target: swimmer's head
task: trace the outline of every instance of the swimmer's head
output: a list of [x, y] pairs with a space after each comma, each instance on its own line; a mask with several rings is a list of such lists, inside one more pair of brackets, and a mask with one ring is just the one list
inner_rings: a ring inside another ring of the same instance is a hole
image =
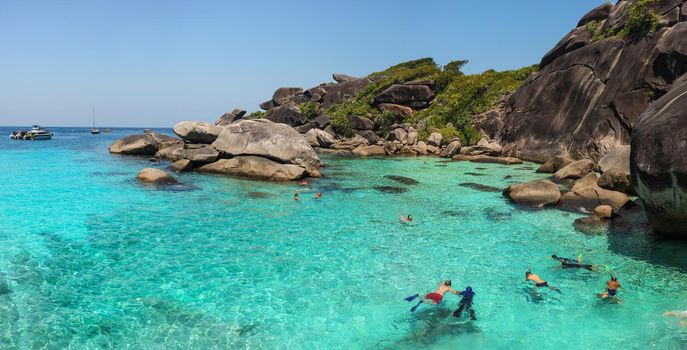
[[555, 254], [554, 253], [551, 257], [554, 259], [558, 259], [558, 256]]
[[410, 220], [412, 220], [412, 215], [410, 214], [408, 214], [407, 218]]
[[446, 280], [444, 283], [444, 285], [450, 287], [452, 284], [451, 280]]
[[531, 271], [532, 270], [528, 270], [527, 272], [526, 270], [525, 276], [528, 277], [532, 274]]
[[472, 292], [472, 288], [468, 286], [466, 289], [467, 292]]

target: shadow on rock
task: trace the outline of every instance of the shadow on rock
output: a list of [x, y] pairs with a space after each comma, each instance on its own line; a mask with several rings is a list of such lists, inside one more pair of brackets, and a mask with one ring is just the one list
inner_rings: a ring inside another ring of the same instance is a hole
[[615, 253], [624, 255], [634, 259], [647, 261], [651, 263], [677, 269], [683, 273], [687, 273], [687, 242], [683, 241], [666, 240], [661, 238], [653, 233], [648, 223], [643, 207], [640, 205], [632, 209], [624, 210], [618, 212], [619, 217], [613, 220], [607, 229], [609, 249]]

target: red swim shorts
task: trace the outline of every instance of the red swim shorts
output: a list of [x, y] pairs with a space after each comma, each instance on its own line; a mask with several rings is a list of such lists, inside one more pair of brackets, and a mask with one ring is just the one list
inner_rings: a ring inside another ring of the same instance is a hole
[[437, 293], [428, 293], [425, 297], [426, 299], [430, 299], [437, 303], [437, 304], [441, 302], [443, 298], [443, 296]]

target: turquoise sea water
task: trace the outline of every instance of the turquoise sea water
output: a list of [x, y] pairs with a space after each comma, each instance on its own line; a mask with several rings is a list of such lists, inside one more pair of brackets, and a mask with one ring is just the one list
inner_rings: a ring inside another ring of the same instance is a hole
[[[554, 210], [523, 210], [513, 206], [497, 192], [482, 192], [459, 184], [469, 182], [499, 187], [540, 177], [530, 167], [441, 162], [434, 158], [371, 159], [324, 157], [326, 179], [314, 181], [309, 192], [294, 183], [259, 182], [190, 173], [177, 176], [186, 185], [167, 190], [139, 185], [134, 176], [148, 159], [109, 155], [106, 148], [113, 140], [138, 130], [119, 130], [94, 136], [85, 129], [53, 129], [57, 136], [51, 141], [12, 141], [4, 137], [12, 130], [0, 127], [0, 312], [0, 349], [125, 348], [129, 349], [247, 348], [254, 349], [440, 349], [473, 348], [498, 349], [687, 348], [687, 333], [676, 320], [660, 316], [666, 310], [687, 309], [687, 248], [684, 244], [657, 241], [638, 230], [589, 236], [573, 230], [572, 222], [581, 215]], [[452, 278], [455, 288], [474, 287], [477, 322], [466, 322], [449, 316], [459, 299], [448, 294], [440, 307], [425, 307], [412, 314], [403, 298], [417, 292], [428, 293], [444, 278]], [[586, 260], [606, 265], [623, 283], [622, 305], [599, 301], [595, 295], [603, 289], [609, 273], [553, 270], [552, 252], [566, 257], [582, 253]], [[562, 295], [543, 290], [543, 300], [533, 300], [523, 276], [528, 267], [562, 290]], [[419, 180], [417, 185], [402, 185], [383, 176], [396, 174]], [[416, 219], [412, 224], [400, 224], [397, 214], [411, 212]], [[379, 192], [377, 186], [405, 187], [405, 193]], [[292, 201], [293, 192], [301, 190], [301, 202]], [[325, 193], [321, 200], [311, 198], [315, 190]]]

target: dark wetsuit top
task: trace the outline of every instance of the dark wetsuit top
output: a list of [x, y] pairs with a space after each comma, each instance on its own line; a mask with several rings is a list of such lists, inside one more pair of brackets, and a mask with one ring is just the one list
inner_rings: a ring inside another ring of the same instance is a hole
[[464, 296], [463, 297], [460, 302], [461, 303], [472, 303], [472, 300], [475, 294], [474, 292], [462, 291], [464, 292], [459, 293], [458, 295]]

